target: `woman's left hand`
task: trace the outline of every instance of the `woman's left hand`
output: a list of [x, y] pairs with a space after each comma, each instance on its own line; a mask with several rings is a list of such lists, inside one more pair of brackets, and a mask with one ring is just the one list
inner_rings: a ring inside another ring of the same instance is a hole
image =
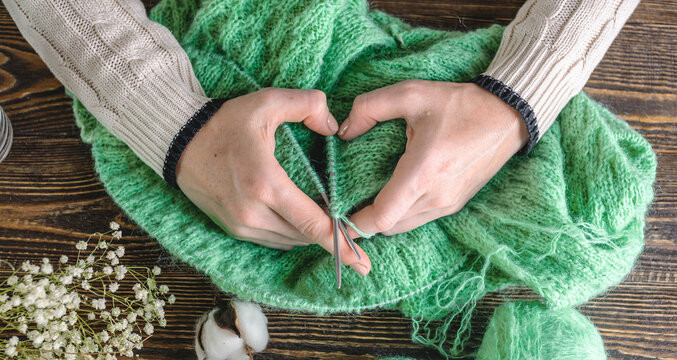
[[520, 114], [491, 93], [474, 84], [415, 80], [408, 80], [360, 95], [355, 100], [351, 112], [338, 131], [340, 137], [348, 141], [366, 132], [378, 122], [403, 117], [407, 123], [406, 133], [408, 138], [405, 152], [400, 159], [391, 178], [376, 197], [374, 203], [355, 213], [350, 220], [361, 230], [368, 233], [382, 233], [388, 235], [406, 232], [433, 220], [457, 212], [475, 195], [528, 140], [528, 132]]

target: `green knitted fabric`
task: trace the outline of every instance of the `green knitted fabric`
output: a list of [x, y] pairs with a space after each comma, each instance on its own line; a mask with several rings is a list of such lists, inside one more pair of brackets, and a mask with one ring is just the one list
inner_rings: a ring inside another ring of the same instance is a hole
[[[554, 309], [578, 305], [619, 283], [630, 271], [643, 246], [644, 215], [653, 197], [656, 161], [650, 145], [626, 124], [582, 93], [573, 98], [529, 156], [512, 159], [459, 213], [439, 219], [404, 234], [357, 240], [372, 260], [372, 271], [366, 278], [345, 270], [342, 289], [336, 289], [332, 256], [316, 245], [284, 252], [232, 239], [211, 222], [182, 193], [171, 188], [137, 158], [127, 146], [113, 136], [74, 98], [74, 112], [84, 141], [91, 144], [96, 170], [110, 195], [128, 215], [175, 256], [208, 275], [221, 290], [271, 306], [316, 313], [355, 312], [373, 308], [397, 309], [414, 319], [413, 340], [437, 347], [444, 356], [460, 355], [471, 324], [469, 315], [478, 299], [488, 292], [523, 283], [541, 295], [547, 307]], [[326, 92], [330, 109], [339, 121], [347, 116], [354, 98], [361, 93], [408, 79], [465, 82], [486, 69], [500, 43], [503, 28], [497, 25], [466, 33], [412, 27], [382, 12], [369, 10], [365, 0], [291, 1], [236, 0], [164, 0], [153, 9], [151, 17], [171, 30], [191, 59], [197, 77], [210, 97], [236, 97], [264, 87], [315, 88]], [[404, 120], [381, 123], [361, 137], [348, 142], [311, 133], [301, 124], [284, 124], [276, 134], [276, 157], [295, 183], [319, 203], [318, 183], [331, 192], [332, 213], [337, 216], [351, 215], [360, 205], [370, 202], [387, 181], [406, 145]], [[461, 327], [452, 330], [449, 325], [454, 318], [461, 319]], [[440, 326], [430, 326], [429, 319], [445, 319]], [[336, 170], [334, 179], [327, 176], [328, 168]]]
[[476, 360], [532, 359], [555, 360], [602, 360], [606, 358], [601, 338], [594, 325], [578, 312], [570, 308], [553, 310], [534, 302], [524, 302], [520, 303], [507, 303], [496, 309], [487, 329], [477, 355]]

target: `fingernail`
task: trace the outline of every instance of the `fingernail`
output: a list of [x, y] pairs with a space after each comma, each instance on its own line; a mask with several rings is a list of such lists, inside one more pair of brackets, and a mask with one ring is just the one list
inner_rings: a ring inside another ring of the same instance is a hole
[[343, 136], [346, 132], [349, 126], [349, 123], [346, 119], [342, 125], [342, 127], [339, 133], [339, 136]]
[[363, 265], [359, 263], [355, 263], [349, 266], [358, 273], [363, 276], [367, 275], [368, 272], [366, 267]]
[[327, 123], [329, 128], [332, 133], [335, 133], [338, 129], [338, 125], [336, 121], [330, 113], [329, 117], [327, 117]]

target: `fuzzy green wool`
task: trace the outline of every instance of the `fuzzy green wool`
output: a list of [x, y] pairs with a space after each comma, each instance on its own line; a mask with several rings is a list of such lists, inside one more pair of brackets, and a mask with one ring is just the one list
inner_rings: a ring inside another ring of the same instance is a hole
[[[528, 286], [542, 297], [542, 306], [511, 305], [496, 312], [481, 354], [500, 354], [505, 359], [518, 359], [520, 354], [534, 354], [533, 344], [552, 352], [559, 349], [548, 342], [596, 347], [587, 353], [605, 353], [601, 342], [577, 342], [582, 337], [599, 337], [592, 324], [570, 307], [580, 304], [618, 284], [630, 271], [643, 246], [644, 217], [653, 196], [656, 160], [649, 143], [622, 121], [581, 92], [571, 100], [537, 146], [527, 157], [513, 158], [459, 213], [436, 220], [404, 234], [357, 240], [372, 260], [372, 272], [364, 278], [352, 271], [344, 271], [342, 289], [335, 288], [333, 257], [317, 245], [281, 251], [230, 238], [195, 206], [142, 163], [125, 144], [114, 137], [74, 98], [74, 113], [84, 141], [91, 144], [96, 170], [111, 197], [129, 216], [175, 256], [208, 276], [223, 291], [274, 307], [314, 313], [357, 312], [374, 308], [397, 309], [413, 319], [413, 341], [436, 347], [445, 358], [473, 351], [463, 347], [470, 333], [470, 315], [477, 301], [489, 292], [515, 285]], [[503, 28], [497, 25], [465, 33], [412, 27], [380, 11], [369, 10], [366, 0], [288, 0], [164, 0], [152, 10], [151, 17], [171, 30], [191, 59], [196, 74], [208, 97], [234, 97], [268, 87], [320, 89], [326, 93], [330, 110], [338, 120], [345, 118], [356, 95], [407, 79], [465, 82], [486, 69], [499, 45]], [[319, 203], [318, 183], [330, 191], [333, 216], [347, 216], [373, 199], [388, 180], [406, 145], [405, 123], [402, 119], [382, 123], [353, 141], [317, 135], [300, 124], [285, 124], [277, 130], [275, 155], [296, 185]], [[460, 326], [450, 328], [453, 319], [460, 320]], [[326, 176], [333, 169], [336, 177]]]
[[536, 302], [521, 302], [517, 303], [506, 303], [497, 308], [489, 324], [477, 354], [476, 360], [534, 359], [551, 360], [601, 360], [606, 359], [602, 340], [596, 328], [582, 314], [571, 308], [550, 309]]

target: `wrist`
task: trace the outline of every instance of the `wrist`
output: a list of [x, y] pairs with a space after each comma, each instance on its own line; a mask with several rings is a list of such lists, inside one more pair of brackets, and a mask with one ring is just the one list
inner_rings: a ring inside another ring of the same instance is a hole
[[165, 157], [163, 168], [163, 177], [171, 186], [178, 189], [177, 176], [180, 161], [189, 144], [207, 122], [216, 112], [227, 99], [211, 99], [205, 103], [202, 107], [193, 114], [177, 133], [170, 144]]
[[526, 155], [535, 146], [539, 139], [539, 131], [535, 113], [529, 104], [519, 94], [499, 80], [487, 75], [482, 74], [469, 81], [487, 91], [500, 100], [506, 107], [510, 108], [511, 113], [516, 116], [511, 117], [513, 121], [517, 118], [520, 124], [516, 129], [513, 137], [514, 141], [520, 142], [521, 146], [517, 152], [517, 155]]

